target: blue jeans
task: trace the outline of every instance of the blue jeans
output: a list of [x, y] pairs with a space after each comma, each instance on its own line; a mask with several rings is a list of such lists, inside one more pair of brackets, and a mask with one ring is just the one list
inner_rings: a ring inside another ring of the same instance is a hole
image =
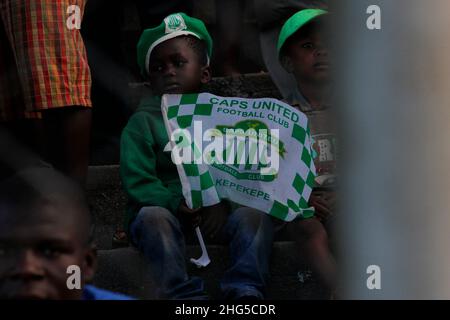
[[[181, 226], [176, 216], [166, 209], [161, 207], [143, 207], [130, 227], [132, 243], [143, 253], [149, 263], [150, 273], [157, 284], [156, 295], [164, 299], [206, 299], [203, 280], [197, 277], [188, 277], [185, 260], [185, 241]], [[264, 291], [269, 274], [269, 262], [273, 239], [273, 225], [269, 216], [259, 211], [249, 208], [240, 208], [230, 214], [222, 230], [223, 238], [229, 245], [231, 261], [231, 265], [222, 278], [220, 285], [222, 291], [226, 299], [235, 299], [249, 295], [264, 299]]]

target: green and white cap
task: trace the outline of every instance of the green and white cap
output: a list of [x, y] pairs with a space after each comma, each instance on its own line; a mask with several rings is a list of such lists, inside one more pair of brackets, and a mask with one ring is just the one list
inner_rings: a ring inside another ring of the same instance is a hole
[[148, 74], [149, 70], [149, 61], [151, 53], [155, 47], [165, 41], [181, 36], [191, 35], [205, 42], [207, 50], [208, 64], [212, 53], [212, 39], [203, 22], [200, 20], [189, 16], [184, 13], [175, 13], [166, 17], [160, 25], [154, 28], [144, 30], [137, 45], [137, 61], [142, 74]]
[[289, 18], [284, 24], [281, 30], [279, 35], [277, 47], [278, 55], [280, 55], [281, 50], [286, 41], [290, 37], [304, 26], [318, 17], [324, 15], [328, 13], [328, 11], [320, 9], [305, 9], [296, 13]]

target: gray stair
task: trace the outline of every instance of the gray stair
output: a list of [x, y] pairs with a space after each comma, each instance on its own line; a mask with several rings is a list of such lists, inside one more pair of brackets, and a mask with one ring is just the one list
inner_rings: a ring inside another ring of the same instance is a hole
[[[108, 250], [100, 250], [98, 271], [94, 282], [97, 286], [118, 292], [121, 292], [140, 299], [154, 299], [153, 291], [154, 285], [148, 271], [145, 259], [137, 250], [131, 247]], [[292, 255], [295, 250], [292, 242], [276, 242], [273, 248], [271, 263], [271, 275], [267, 290], [267, 296], [271, 299], [326, 299], [328, 294], [317, 282], [307, 268], [295, 261]], [[229, 263], [229, 256], [226, 246], [209, 245], [208, 252], [212, 261], [207, 267], [199, 269], [187, 261], [190, 276], [198, 276], [204, 279], [207, 292], [212, 299], [220, 299], [219, 281]], [[187, 257], [193, 257], [197, 258], [200, 254], [200, 248], [192, 245], [187, 247]]]

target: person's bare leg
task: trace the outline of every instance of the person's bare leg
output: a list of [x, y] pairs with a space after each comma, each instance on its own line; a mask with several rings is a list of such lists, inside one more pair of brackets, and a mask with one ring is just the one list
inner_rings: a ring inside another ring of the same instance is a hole
[[51, 163], [58, 169], [84, 186], [86, 182], [90, 151], [90, 139], [92, 116], [90, 108], [77, 107], [75, 106], [48, 110], [44, 112], [44, 121], [47, 132], [48, 148], [48, 152]]
[[337, 277], [336, 265], [335, 261], [330, 251], [328, 243], [328, 236], [321, 222], [315, 218], [310, 219], [294, 221], [288, 224], [289, 233], [299, 248], [300, 253], [305, 260], [309, 265], [314, 273], [318, 276], [321, 282], [322, 282], [332, 294], [336, 288]]
[[216, 59], [220, 62], [221, 68], [220, 72], [225, 76], [237, 76], [241, 74], [239, 67], [239, 55], [241, 38], [241, 34], [243, 26], [245, 3], [239, 0], [216, 0], [215, 4], [216, 6], [216, 12], [218, 39], [221, 39], [221, 45], [217, 47], [217, 55]]
[[83, 108], [82, 109], [74, 110], [71, 114], [66, 117], [66, 127], [64, 128], [65, 144], [64, 152], [66, 157], [66, 163], [68, 175], [72, 177], [84, 186], [86, 182], [89, 162], [90, 158], [90, 142], [92, 118], [92, 114], [91, 109]]

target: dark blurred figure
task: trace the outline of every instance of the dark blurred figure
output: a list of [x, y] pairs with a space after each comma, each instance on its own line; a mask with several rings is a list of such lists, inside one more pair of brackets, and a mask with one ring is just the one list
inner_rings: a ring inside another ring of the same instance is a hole
[[239, 58], [240, 50], [241, 34], [244, 24], [245, 0], [215, 0], [216, 7], [217, 35], [217, 50], [216, 48], [217, 55], [214, 59], [221, 64], [216, 66], [218, 73], [224, 76], [237, 76], [241, 74], [239, 66]]
[[[0, 299], [45, 299], [58, 300], [62, 299], [73, 300], [77, 299], [94, 300], [114, 300], [131, 299], [125, 296], [102, 290], [87, 284], [92, 280], [96, 267], [96, 253], [91, 241], [91, 216], [82, 189], [71, 181], [51, 168], [41, 167], [34, 167], [22, 171], [0, 183]], [[79, 288], [69, 289], [68, 278], [72, 273], [67, 271], [69, 266], [78, 266], [80, 271]]]
[[92, 102], [95, 107], [93, 110], [92, 157], [91, 163], [96, 165], [117, 164], [119, 160], [119, 137], [121, 131], [140, 100], [141, 88], [132, 86], [143, 81], [136, 62], [136, 44], [143, 29], [155, 26], [168, 14], [181, 11], [189, 14], [192, 10], [193, 1], [176, 0], [172, 1], [150, 0], [134, 0], [130, 1], [112, 0], [96, 0], [87, 2], [81, 31], [85, 42], [92, 75]]
[[183, 12], [189, 15], [192, 13], [193, 7], [193, 0], [173, 0], [169, 1], [165, 0], [154, 0], [150, 1], [146, 0], [134, 0], [138, 9], [141, 23], [141, 28], [145, 29], [153, 27], [159, 24], [162, 19], [166, 16], [171, 13], [179, 12]]
[[133, 76], [133, 67], [127, 64], [127, 55], [133, 55], [126, 52], [127, 35], [125, 31], [129, 17], [128, 9], [130, 5], [124, 1], [114, 0], [93, 0], [87, 2], [85, 13], [81, 30], [85, 43], [92, 76], [92, 92], [91, 90], [93, 108], [92, 119], [93, 123], [91, 153], [91, 164], [98, 165], [117, 164], [119, 160], [118, 148], [118, 137], [128, 117], [132, 112], [130, 102], [131, 101], [129, 83], [137, 80]]
[[20, 141], [55, 166], [83, 185], [86, 179], [88, 165], [91, 122], [91, 101], [90, 96], [91, 82], [90, 73], [83, 41], [80, 34], [78, 22], [82, 20], [86, 0], [57, 1], [41, 0], [37, 1], [25, 0], [5, 0], [0, 3], [0, 126], [7, 129]]

